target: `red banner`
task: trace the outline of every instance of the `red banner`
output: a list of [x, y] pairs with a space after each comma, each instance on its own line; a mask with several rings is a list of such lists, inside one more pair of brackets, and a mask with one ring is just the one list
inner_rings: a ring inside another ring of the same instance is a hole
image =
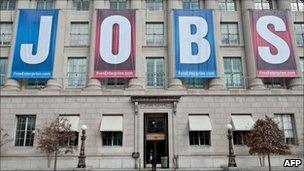
[[97, 13], [96, 38], [95, 47], [94, 78], [130, 78], [135, 77], [135, 58], [136, 40], [135, 36], [136, 32], [135, 29], [135, 10], [116, 10], [100, 9]]
[[295, 55], [294, 50], [290, 32], [290, 28], [287, 11], [271, 10], [251, 10], [251, 27], [252, 33], [253, 47], [255, 58], [256, 63], [257, 77], [263, 78], [264, 77], [297, 77], [297, 69], [295, 59]]

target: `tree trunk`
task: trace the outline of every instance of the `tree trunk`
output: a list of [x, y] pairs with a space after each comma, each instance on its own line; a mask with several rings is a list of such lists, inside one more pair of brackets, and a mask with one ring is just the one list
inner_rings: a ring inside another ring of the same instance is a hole
[[51, 154], [47, 154], [47, 167], [50, 168], [51, 162]]
[[57, 159], [58, 151], [55, 151], [54, 164], [54, 171], [58, 170], [57, 169]]
[[268, 152], [268, 161], [269, 171], [271, 171], [271, 165], [270, 158], [270, 154]]

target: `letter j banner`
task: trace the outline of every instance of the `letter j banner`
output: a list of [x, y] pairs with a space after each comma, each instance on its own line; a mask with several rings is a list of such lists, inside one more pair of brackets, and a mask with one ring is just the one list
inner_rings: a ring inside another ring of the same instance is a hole
[[212, 78], [216, 77], [216, 61], [215, 46], [214, 37], [213, 16], [212, 10], [174, 10], [175, 34], [175, 50], [176, 76], [181, 78], [185, 77], [202, 78]]
[[15, 46], [13, 58], [13, 62], [11, 76], [13, 78], [52, 78], [53, 70], [54, 57], [55, 53], [56, 37], [58, 16], [58, 10], [54, 9], [50, 10], [41, 10], [25, 9], [21, 9], [20, 12]]

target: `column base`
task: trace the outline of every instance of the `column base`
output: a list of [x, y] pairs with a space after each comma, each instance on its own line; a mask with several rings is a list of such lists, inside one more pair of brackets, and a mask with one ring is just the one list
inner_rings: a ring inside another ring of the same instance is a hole
[[168, 88], [168, 89], [173, 90], [184, 90], [185, 88], [183, 85], [181, 80], [179, 79], [173, 78], [175, 79], [170, 80], [170, 82]]
[[300, 90], [304, 89], [304, 80], [301, 78], [294, 78], [290, 80], [288, 85], [288, 89], [299, 90]]
[[126, 89], [131, 90], [142, 90], [143, 89], [143, 85], [141, 81], [142, 80], [140, 80], [137, 78], [133, 78], [129, 80], [128, 88]]
[[256, 78], [249, 80], [249, 83], [248, 88], [251, 89], [266, 89], [261, 79], [259, 78]]
[[210, 80], [209, 87], [210, 90], [222, 90], [226, 89], [224, 85], [224, 80], [223, 82], [222, 78], [217, 78]]
[[18, 91], [20, 90], [20, 84], [17, 80], [13, 79], [7, 79], [3, 88], [3, 90], [7, 90]]
[[101, 90], [102, 86], [101, 87], [101, 82], [97, 79], [92, 79], [94, 78], [90, 79], [85, 89], [88, 90]]
[[61, 80], [57, 79], [49, 79], [47, 82], [46, 87], [42, 90], [51, 91], [57, 91], [62, 89]]

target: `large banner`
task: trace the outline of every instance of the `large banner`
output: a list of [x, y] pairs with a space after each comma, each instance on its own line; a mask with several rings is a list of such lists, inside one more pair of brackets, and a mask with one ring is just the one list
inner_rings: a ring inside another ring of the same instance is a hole
[[214, 34], [213, 15], [212, 10], [174, 10], [175, 34], [175, 53], [176, 73], [176, 77], [185, 77], [208, 78], [212, 78], [216, 77], [216, 58], [215, 47]]
[[94, 75], [95, 78], [130, 78], [135, 77], [135, 61], [136, 42], [135, 34], [136, 36], [135, 27], [135, 10], [117, 10], [99, 9], [97, 15], [96, 37], [95, 50]]
[[297, 69], [295, 60], [295, 56], [290, 32], [290, 27], [288, 19], [288, 15], [287, 11], [269, 10], [251, 10], [251, 21], [252, 33], [253, 47], [255, 58], [256, 63], [257, 77], [297, 77]]
[[58, 16], [58, 10], [41, 10], [21, 9], [20, 12], [15, 47], [14, 51], [11, 78], [52, 78], [53, 72], [53, 67], [55, 51], [56, 39]]

